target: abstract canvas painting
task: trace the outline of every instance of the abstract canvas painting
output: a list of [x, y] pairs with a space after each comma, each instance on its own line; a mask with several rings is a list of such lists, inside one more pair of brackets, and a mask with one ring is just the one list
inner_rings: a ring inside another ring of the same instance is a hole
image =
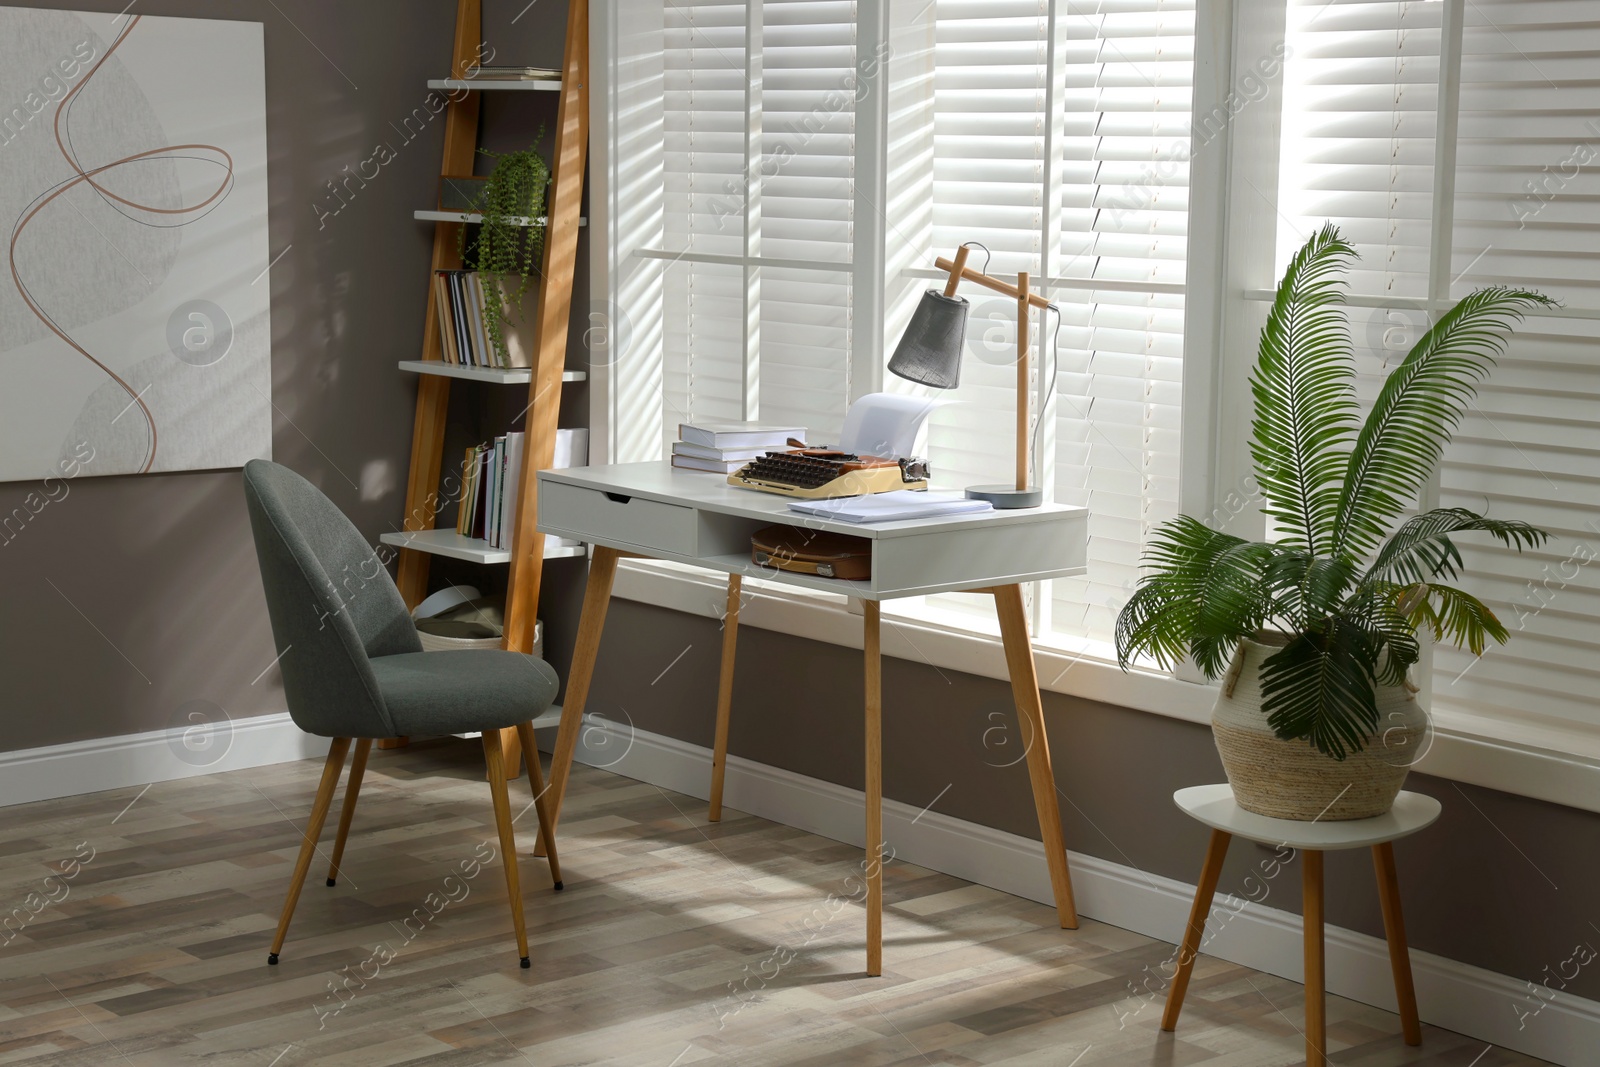
[[121, 15], [0, 7], [0, 220], [5, 221], [7, 266], [0, 278], [0, 481], [237, 467], [270, 453], [271, 397], [264, 58], [260, 23], [137, 15], [131, 7]]

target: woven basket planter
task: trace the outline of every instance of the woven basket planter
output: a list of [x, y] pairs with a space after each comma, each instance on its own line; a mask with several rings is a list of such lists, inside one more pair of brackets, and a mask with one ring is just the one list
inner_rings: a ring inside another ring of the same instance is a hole
[[1269, 727], [1262, 705], [1260, 666], [1279, 646], [1249, 641], [1241, 642], [1213, 710], [1213, 735], [1234, 795], [1241, 808], [1266, 816], [1301, 821], [1340, 821], [1378, 816], [1389, 810], [1423, 747], [1428, 720], [1407, 686], [1379, 687], [1376, 696], [1380, 722], [1361, 750], [1340, 761], [1327, 757], [1305, 741], [1280, 741]]

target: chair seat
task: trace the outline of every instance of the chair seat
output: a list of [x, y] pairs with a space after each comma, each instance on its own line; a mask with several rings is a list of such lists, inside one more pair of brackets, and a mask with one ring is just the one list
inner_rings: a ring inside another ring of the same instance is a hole
[[559, 685], [555, 671], [547, 662], [527, 654], [487, 649], [398, 654], [374, 657], [369, 660], [384, 703], [400, 736], [414, 736], [477, 732], [511, 727], [536, 717], [552, 705]]

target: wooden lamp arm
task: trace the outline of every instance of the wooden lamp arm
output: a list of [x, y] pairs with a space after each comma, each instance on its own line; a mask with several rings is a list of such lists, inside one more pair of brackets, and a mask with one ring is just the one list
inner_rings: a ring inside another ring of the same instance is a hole
[[[946, 288], [946, 296], [953, 296], [959, 280], [971, 281], [1016, 300], [1023, 296], [1023, 291], [1016, 286], [965, 266], [968, 249], [964, 247], [957, 250], [956, 257], [953, 261], [945, 257], [937, 257], [935, 266], [950, 273], [950, 278]], [[1029, 292], [1026, 297], [1030, 306], [1043, 309], [1049, 306], [1049, 301], [1036, 293]]]

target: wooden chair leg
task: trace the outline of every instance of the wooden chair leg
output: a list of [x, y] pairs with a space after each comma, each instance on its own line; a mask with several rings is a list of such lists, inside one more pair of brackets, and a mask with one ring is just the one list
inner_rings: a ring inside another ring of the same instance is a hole
[[1305, 988], [1305, 1030], [1307, 1067], [1323, 1067], [1326, 1063], [1326, 1011], [1323, 874], [1323, 852], [1316, 850], [1303, 850], [1301, 854], [1303, 906]]
[[276, 965], [306, 876], [341, 774], [351, 738], [335, 738], [332, 742], [312, 810], [268, 960], [269, 965]]
[[1421, 1045], [1422, 1037], [1402, 911], [1397, 872], [1391, 842], [1384, 842], [1372, 848], [1391, 966], [1405, 1043], [1412, 1046]]
[[1227, 832], [1213, 829], [1210, 838], [1194, 900], [1179, 950], [1176, 972], [1170, 985], [1161, 1025], [1162, 1030], [1170, 1032], [1175, 1029], [1203, 935], [1204, 930], [1231, 838]]
[[867, 889], [867, 975], [875, 977], [882, 974], [882, 789], [880, 603], [874, 600], [864, 600], [864, 611], [865, 737], [865, 789]]
[[728, 732], [733, 685], [739, 610], [741, 599], [742, 577], [732, 573], [728, 579], [726, 611], [723, 622], [723, 634], [708, 819], [712, 822], [719, 822], [721, 817]]
[[489, 780], [511, 911], [522, 967], [529, 968], [530, 964], [518, 869], [518, 859], [506, 783], [504, 761], [499, 730], [486, 730], [482, 735]]
[[518, 728], [512, 727], [500, 730], [502, 749], [508, 783], [520, 777], [521, 773], [522, 747]]
[[336, 884], [347, 839], [373, 740], [368, 737], [357, 740], [349, 774], [326, 884], [331, 887]]
[[521, 741], [527, 767], [530, 790], [539, 823], [539, 835], [549, 864], [554, 890], [561, 891], [564, 887], [552, 828], [550, 824], [548, 804], [536, 738], [531, 721], [520, 724], [516, 729]]

